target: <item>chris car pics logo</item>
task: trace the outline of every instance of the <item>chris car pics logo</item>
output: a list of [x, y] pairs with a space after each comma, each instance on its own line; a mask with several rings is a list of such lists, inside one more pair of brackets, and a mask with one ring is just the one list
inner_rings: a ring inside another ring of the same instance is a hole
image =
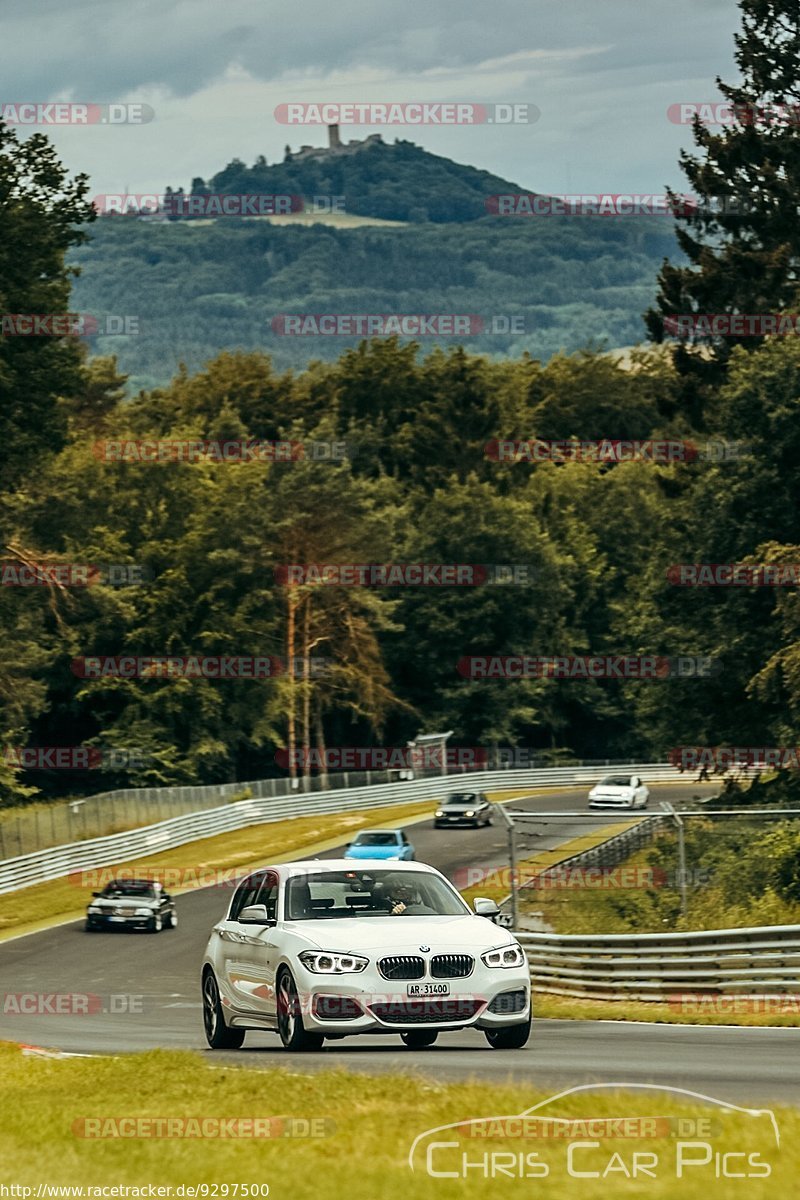
[[[471, 1181], [492, 1179], [500, 1188], [510, 1181], [547, 1179], [562, 1186], [574, 1180], [592, 1180], [611, 1185], [634, 1179], [643, 1188], [651, 1181], [675, 1181], [669, 1198], [680, 1196], [684, 1181], [693, 1189], [699, 1184], [718, 1188], [720, 1180], [758, 1180], [772, 1177], [780, 1144], [780, 1133], [773, 1110], [740, 1107], [704, 1094], [668, 1085], [609, 1082], [584, 1084], [560, 1092], [519, 1113], [479, 1115], [427, 1129], [414, 1138], [407, 1158], [411, 1172], [437, 1179]], [[583, 1093], [609, 1091], [598, 1113], [586, 1108]], [[558, 1108], [558, 1115], [545, 1109]]]

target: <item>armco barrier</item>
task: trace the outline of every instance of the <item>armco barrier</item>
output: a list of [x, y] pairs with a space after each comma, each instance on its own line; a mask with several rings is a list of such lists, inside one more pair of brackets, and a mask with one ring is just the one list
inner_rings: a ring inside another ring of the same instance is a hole
[[[454, 788], [490, 791], [589, 786], [608, 769], [592, 766], [526, 770], [504, 770], [424, 779], [271, 798], [257, 795], [263, 781], [225, 786], [243, 790], [248, 787], [255, 795], [251, 798], [111, 835], [53, 847], [35, 853], [0, 861], [0, 895], [77, 871], [92, 869], [147, 856], [216, 834], [293, 817], [354, 811], [367, 808], [435, 800]], [[647, 782], [687, 780], [670, 764], [615, 764], [615, 772], [637, 773]]]
[[631, 999], [681, 1002], [681, 998], [705, 995], [729, 996], [800, 995], [800, 925], [676, 933], [599, 935], [565, 935], [520, 932], [516, 934], [527, 953], [534, 990], [567, 996], [611, 1000]]

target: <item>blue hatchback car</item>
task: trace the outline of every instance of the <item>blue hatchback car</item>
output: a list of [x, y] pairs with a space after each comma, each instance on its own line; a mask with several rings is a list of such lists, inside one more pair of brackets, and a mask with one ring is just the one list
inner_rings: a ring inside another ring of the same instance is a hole
[[351, 859], [415, 860], [414, 848], [402, 830], [371, 830], [360, 832], [347, 847], [343, 857]]

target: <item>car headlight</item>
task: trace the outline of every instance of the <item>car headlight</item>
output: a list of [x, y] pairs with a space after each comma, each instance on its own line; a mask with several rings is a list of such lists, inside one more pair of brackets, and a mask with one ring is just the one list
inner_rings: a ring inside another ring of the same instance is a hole
[[144, 916], [147, 917], [154, 915], [153, 910], [146, 907], [136, 909], [134, 914], [138, 917]]
[[301, 952], [298, 956], [300, 962], [311, 972], [322, 974], [332, 974], [353, 973], [363, 971], [368, 964], [368, 959], [362, 956], [332, 952], [313, 951], [309, 950]]
[[444, 810], [440, 808], [435, 811], [435, 815], [436, 817], [440, 817], [444, 815]]
[[88, 908], [88, 913], [93, 915], [97, 915], [101, 914], [103, 910], [100, 906], [90, 905]]
[[518, 944], [514, 943], [491, 950], [481, 955], [482, 962], [487, 966], [493, 968], [510, 968], [523, 966], [527, 963], [524, 953]]

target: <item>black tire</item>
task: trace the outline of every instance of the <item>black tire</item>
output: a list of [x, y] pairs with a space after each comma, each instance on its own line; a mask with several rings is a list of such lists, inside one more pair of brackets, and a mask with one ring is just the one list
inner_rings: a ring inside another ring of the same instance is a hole
[[406, 1047], [413, 1050], [423, 1049], [429, 1047], [435, 1043], [438, 1037], [438, 1031], [434, 1030], [417, 1029], [401, 1033], [401, 1038]]
[[168, 915], [165, 927], [166, 929], [173, 930], [178, 926], [178, 917], [176, 912], [172, 910]]
[[526, 1022], [515, 1025], [502, 1027], [492, 1030], [488, 1029], [484, 1030], [486, 1038], [490, 1046], [495, 1049], [520, 1049], [524, 1047], [529, 1039], [531, 1031], [531, 1020], [530, 1015]]
[[160, 933], [164, 927], [163, 923], [163, 919], [160, 913], [156, 913], [151, 919], [148, 924], [147, 929], [147, 933]]
[[88, 920], [87, 920], [84, 927], [86, 932], [96, 932], [98, 927]]
[[207, 970], [203, 977], [202, 995], [203, 1005], [203, 1021], [206, 1040], [211, 1049], [239, 1049], [244, 1041], [246, 1030], [228, 1027], [225, 1023], [220, 1001], [218, 985], [212, 971]]
[[290, 972], [284, 969], [279, 976], [277, 990], [277, 1006], [278, 1030], [284, 1048], [289, 1051], [317, 1051], [323, 1046], [324, 1035], [306, 1031], [303, 1024], [299, 998], [294, 980]]

